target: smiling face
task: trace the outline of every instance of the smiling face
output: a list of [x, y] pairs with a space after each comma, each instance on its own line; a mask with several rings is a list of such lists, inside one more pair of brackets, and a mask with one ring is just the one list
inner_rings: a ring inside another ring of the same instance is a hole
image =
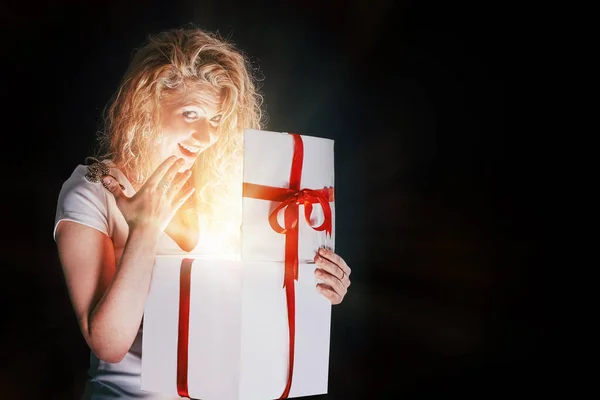
[[160, 100], [161, 126], [161, 136], [156, 155], [153, 161], [153, 167], [155, 168], [168, 157], [174, 155], [184, 159], [184, 164], [179, 172], [181, 172], [192, 167], [199, 154], [215, 143], [218, 138], [218, 128], [222, 117], [221, 112], [221, 94], [214, 88], [207, 86], [180, 88], [170, 91]]

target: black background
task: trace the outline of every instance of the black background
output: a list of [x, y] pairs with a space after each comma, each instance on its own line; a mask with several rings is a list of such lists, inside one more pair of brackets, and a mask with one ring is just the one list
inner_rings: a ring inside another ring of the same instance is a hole
[[3, 44], [3, 161], [4, 234], [2, 242], [0, 369], [0, 396], [9, 399], [77, 399], [84, 383], [89, 354], [72, 313], [52, 236], [56, 201], [61, 186], [76, 166], [92, 153], [101, 110], [117, 86], [133, 51], [151, 33], [192, 23], [230, 38], [251, 57], [261, 77], [269, 130], [296, 132], [335, 139], [336, 163], [337, 250], [353, 269], [351, 287], [345, 301], [333, 310], [329, 394], [318, 398], [338, 399], [403, 397], [414, 398], [449, 395], [485, 398], [521, 392], [541, 393], [552, 387], [545, 382], [547, 317], [541, 307], [544, 293], [538, 267], [542, 229], [532, 155], [528, 150], [529, 136], [515, 136], [516, 129], [507, 123], [508, 104], [516, 100], [510, 89], [512, 68], [519, 63], [515, 20], [520, 10], [486, 2], [372, 1], [339, 2], [310, 0], [269, 2], [181, 1], [78, 2], [63, 0], [51, 4], [17, 3], [2, 8]]

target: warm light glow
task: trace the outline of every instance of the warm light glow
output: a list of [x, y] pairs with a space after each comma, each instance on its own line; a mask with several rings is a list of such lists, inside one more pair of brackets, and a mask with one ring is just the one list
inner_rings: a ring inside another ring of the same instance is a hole
[[210, 255], [217, 255], [237, 257], [241, 254], [241, 212], [240, 219], [237, 224], [229, 218], [220, 225], [212, 224], [212, 229], [201, 232], [198, 246], [191, 254]]
[[235, 173], [231, 173], [229, 177], [222, 177], [227, 180], [227, 190], [224, 190], [218, 204], [213, 206], [211, 215], [200, 215], [200, 235], [199, 244], [192, 253], [228, 256], [239, 256], [241, 252], [242, 199], [242, 157], [231, 161], [239, 164], [239, 168], [234, 168]]

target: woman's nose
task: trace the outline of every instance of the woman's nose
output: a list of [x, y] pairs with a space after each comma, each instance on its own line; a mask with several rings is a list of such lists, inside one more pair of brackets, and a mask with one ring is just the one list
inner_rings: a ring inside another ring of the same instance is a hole
[[211, 130], [210, 124], [206, 119], [202, 118], [196, 122], [196, 125], [192, 136], [195, 141], [202, 145], [210, 145], [211, 141]]

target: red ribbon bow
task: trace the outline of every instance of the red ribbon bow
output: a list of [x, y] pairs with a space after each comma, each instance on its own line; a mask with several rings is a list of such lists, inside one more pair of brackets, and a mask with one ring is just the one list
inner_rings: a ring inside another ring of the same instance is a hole
[[[286, 234], [288, 230], [296, 228], [298, 222], [297, 218], [289, 218], [290, 224], [290, 228], [284, 228], [280, 226], [277, 218], [279, 211], [292, 205], [304, 205], [305, 215], [306, 222], [316, 231], [325, 231], [330, 237], [332, 232], [331, 209], [329, 202], [329, 195], [322, 190], [302, 189], [289, 197], [273, 210], [269, 217], [269, 222], [274, 231], [281, 234]], [[312, 226], [310, 218], [313, 210], [313, 203], [320, 203], [325, 215], [325, 219], [321, 225], [317, 227]]]

